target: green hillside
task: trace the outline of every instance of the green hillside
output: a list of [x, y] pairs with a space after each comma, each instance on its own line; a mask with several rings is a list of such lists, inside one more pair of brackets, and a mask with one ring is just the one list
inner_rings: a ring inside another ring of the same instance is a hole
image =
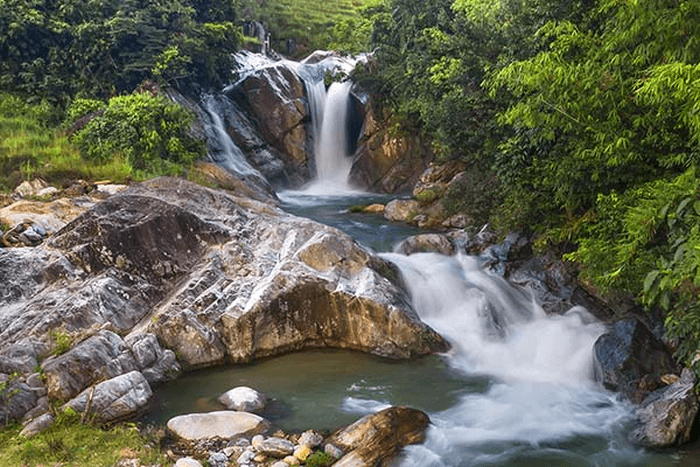
[[[318, 49], [326, 49], [337, 42], [344, 31], [361, 29], [363, 20], [362, 13], [363, 9], [382, 2], [377, 0], [280, 0], [272, 2], [266, 1], [261, 3], [256, 0], [243, 1], [244, 6], [241, 18], [245, 20], [261, 21], [271, 33], [272, 48], [284, 53], [287, 48], [287, 39], [293, 39], [296, 45], [294, 56], [302, 56], [311, 51]], [[362, 44], [355, 44], [356, 48]]]

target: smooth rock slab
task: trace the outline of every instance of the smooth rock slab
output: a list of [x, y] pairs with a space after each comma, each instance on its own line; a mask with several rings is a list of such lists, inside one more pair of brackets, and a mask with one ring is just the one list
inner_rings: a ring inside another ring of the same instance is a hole
[[224, 439], [231, 439], [239, 437], [248, 436], [263, 432], [270, 427], [269, 422], [257, 415], [245, 412], [227, 411], [216, 411], [207, 413], [182, 415], [170, 419], [167, 423], [167, 429], [174, 436], [185, 441], [196, 441], [218, 437]]

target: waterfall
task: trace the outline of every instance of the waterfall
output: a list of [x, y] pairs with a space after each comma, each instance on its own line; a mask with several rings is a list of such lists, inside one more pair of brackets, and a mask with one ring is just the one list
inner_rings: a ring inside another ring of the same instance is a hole
[[[478, 378], [488, 378], [490, 382], [486, 391], [466, 391], [456, 405], [446, 411], [431, 415], [432, 426], [423, 445], [408, 448], [401, 464], [405, 467], [457, 467], [477, 465], [520, 465], [530, 452], [544, 443], [557, 452], [557, 443], [580, 445], [579, 452], [569, 453], [566, 465], [583, 465], [589, 456], [602, 456], [586, 465], [607, 465], [612, 451], [619, 457], [618, 445], [626, 445], [619, 428], [629, 416], [629, 407], [598, 386], [594, 379], [593, 345], [605, 328], [583, 308], [577, 306], [561, 316], [548, 316], [526, 291], [516, 288], [501, 278], [480, 268], [476, 258], [458, 255], [451, 257], [428, 253], [408, 255], [390, 254], [383, 255], [399, 266], [420, 317], [449, 340], [453, 347], [445, 359], [456, 371]], [[597, 437], [611, 443], [608, 451], [586, 442]]]
[[332, 84], [328, 90], [323, 112], [323, 117], [319, 136], [316, 147], [317, 184], [324, 184], [330, 188], [343, 190], [348, 188], [348, 179], [352, 165], [352, 161], [348, 152], [348, 100], [352, 82], [336, 83]]
[[259, 172], [250, 165], [242, 151], [233, 141], [227, 132], [217, 106], [215, 96], [207, 96], [205, 99], [205, 106], [210, 118], [210, 122], [205, 123], [205, 128], [207, 135], [210, 151], [209, 155], [212, 161], [242, 176], [254, 176], [260, 179], [265, 179]]

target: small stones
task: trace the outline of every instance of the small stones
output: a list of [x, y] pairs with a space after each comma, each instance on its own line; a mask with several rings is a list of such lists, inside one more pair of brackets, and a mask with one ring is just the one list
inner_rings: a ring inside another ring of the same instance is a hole
[[343, 457], [344, 453], [341, 449], [333, 444], [329, 443], [324, 446], [324, 452], [329, 455], [337, 459]]
[[312, 430], [308, 430], [301, 435], [297, 443], [299, 445], [307, 446], [311, 448], [314, 448], [320, 445], [323, 441], [323, 436], [316, 432]]
[[228, 463], [228, 456], [223, 452], [214, 452], [209, 455], [208, 462], [210, 467], [227, 467]]
[[257, 444], [256, 448], [260, 453], [273, 458], [282, 458], [293, 453], [295, 451], [295, 447], [293, 443], [285, 439], [276, 437], [270, 437]]
[[203, 466], [198, 460], [188, 457], [184, 457], [186, 458], [179, 458], [175, 464], [175, 467], [203, 467]]
[[304, 461], [312, 454], [312, 450], [309, 446], [301, 445], [294, 450], [293, 456], [297, 459], [303, 462]]

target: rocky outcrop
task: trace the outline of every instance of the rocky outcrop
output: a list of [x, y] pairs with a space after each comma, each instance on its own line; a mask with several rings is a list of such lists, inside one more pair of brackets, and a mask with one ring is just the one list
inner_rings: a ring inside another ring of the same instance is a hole
[[[307, 157], [309, 136], [306, 124], [310, 122], [308, 101], [303, 81], [293, 68], [284, 62], [274, 62], [246, 74], [237, 82], [226, 90], [225, 94], [233, 102], [232, 107], [238, 106], [244, 112], [229, 112], [228, 128], [234, 139], [244, 150], [253, 151], [260, 167], [268, 166], [263, 170], [271, 173], [280, 167], [274, 165], [275, 156], [280, 158], [284, 166], [285, 175], [294, 186], [309, 179], [310, 175]], [[269, 144], [275, 151], [262, 152], [265, 147], [262, 140]], [[258, 139], [255, 130], [259, 130], [262, 141]]]
[[629, 437], [634, 443], [653, 448], [663, 448], [675, 446], [689, 441], [692, 427], [695, 422], [698, 410], [698, 400], [695, 391], [695, 378], [690, 370], [684, 369], [680, 379], [674, 383], [650, 394], [636, 411], [637, 426]]
[[394, 457], [400, 448], [410, 444], [420, 443], [424, 438], [425, 432], [429, 424], [429, 417], [423, 412], [405, 407], [391, 407], [382, 411], [364, 417], [353, 424], [333, 434], [328, 441], [346, 453], [339, 461], [332, 465], [339, 467], [372, 467], [378, 465], [385, 465], [384, 462]]
[[[1, 300], [0, 305], [0, 371], [30, 373], [41, 359], [50, 397], [68, 400], [96, 384], [133, 371], [141, 373], [150, 383], [157, 384], [177, 374], [180, 367], [195, 368], [231, 362], [240, 362], [304, 348], [330, 347], [354, 349], [398, 359], [447, 349], [446, 342], [418, 319], [405, 292], [393, 282], [398, 276], [394, 267], [356, 244], [351, 238], [335, 229], [283, 213], [275, 206], [196, 185], [180, 179], [162, 178], [139, 184], [94, 206], [37, 248], [0, 249]], [[51, 351], [58, 351], [60, 339], [70, 342], [69, 351], [47, 359]]]
[[365, 112], [364, 124], [357, 145], [350, 177], [351, 183], [376, 191], [390, 193], [410, 190], [433, 157], [429, 150], [417, 135], [404, 134], [400, 135], [390, 131], [391, 119], [378, 114], [377, 110], [369, 103]]

